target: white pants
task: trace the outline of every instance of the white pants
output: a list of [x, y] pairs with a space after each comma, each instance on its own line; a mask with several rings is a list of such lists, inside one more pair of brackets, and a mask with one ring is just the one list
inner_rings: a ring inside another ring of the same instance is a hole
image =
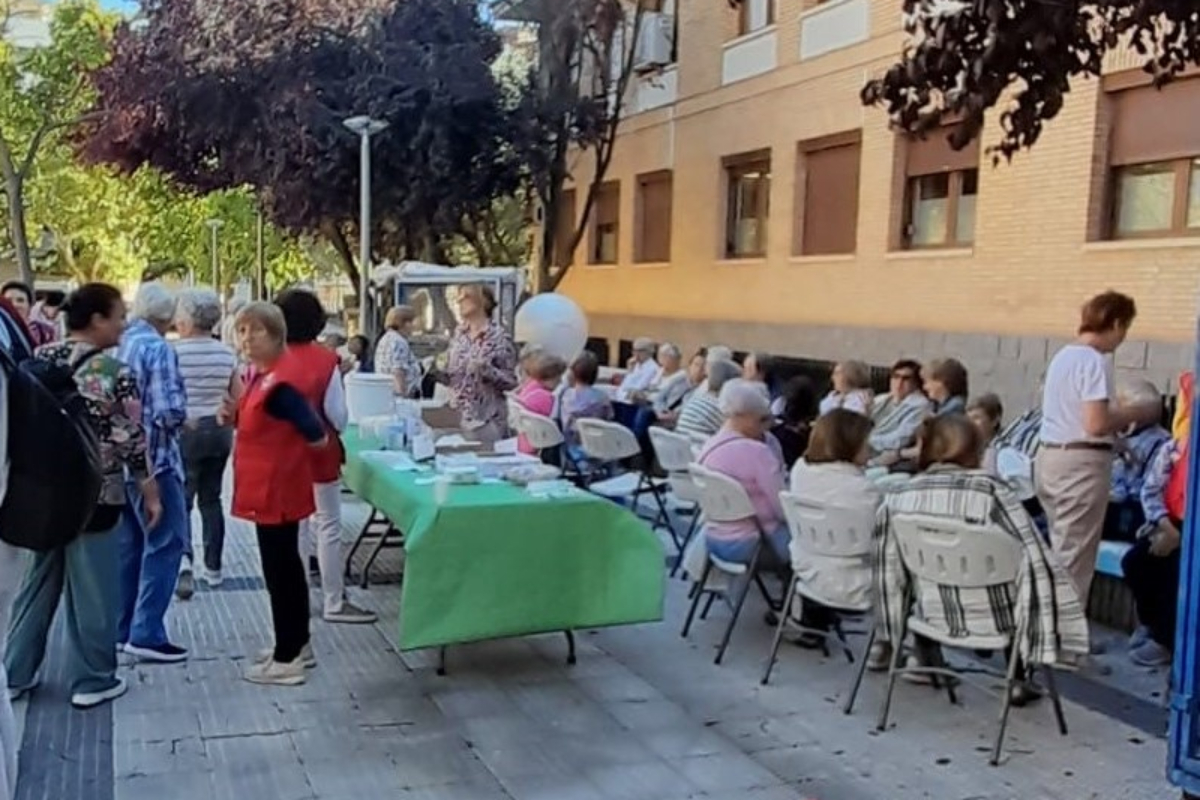
[[321, 578], [324, 614], [340, 612], [346, 597], [344, 582], [346, 551], [342, 539], [341, 516], [341, 487], [340, 482], [314, 484], [315, 514], [301, 524], [300, 537], [302, 557], [307, 567], [309, 557], [315, 554], [318, 561]]
[[20, 743], [17, 739], [17, 729], [15, 717], [8, 696], [8, 678], [4, 663], [7, 641], [7, 633], [14, 602], [24, 576], [26, 565], [26, 553], [0, 541], [0, 690], [4, 690], [0, 697], [0, 800], [12, 800], [16, 797], [17, 759]]

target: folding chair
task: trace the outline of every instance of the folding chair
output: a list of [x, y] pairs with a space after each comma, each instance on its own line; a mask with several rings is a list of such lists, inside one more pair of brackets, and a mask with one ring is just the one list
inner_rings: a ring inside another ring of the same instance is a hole
[[[851, 509], [807, 501], [790, 492], [782, 492], [780, 498], [790, 530], [792, 561], [797, 564], [812, 560], [826, 566], [840, 561], [845, 569], [861, 569], [867, 576], [871, 575], [876, 513], [873, 507]], [[851, 665], [855, 658], [842, 625], [842, 615], [862, 618], [873, 610], [873, 602], [870, 597], [857, 606], [823, 596], [800, 580], [798, 573], [793, 575], [767, 663], [761, 681], [762, 686], [768, 684], [793, 604], [807, 600], [821, 604], [834, 613], [831, 630], [820, 630], [791, 623], [802, 632], [822, 637], [822, 648], [827, 657], [829, 639], [836, 639]], [[843, 711], [850, 714], [863, 677], [867, 660], [866, 656], [875, 640], [876, 629], [873, 623]], [[858, 635], [862, 631], [849, 631]]]
[[[720, 665], [752, 583], [756, 584], [771, 607], [778, 607], [778, 602], [771, 597], [758, 573], [760, 557], [767, 544], [765, 533], [759, 526], [753, 504], [743, 487], [733, 479], [698, 464], [691, 464], [689, 473], [700, 495], [699, 501], [707, 522], [719, 523], [753, 521], [759, 535], [751, 557], [746, 564], [727, 562], [708, 553], [705, 566], [693, 589], [692, 601], [681, 634], [684, 639], [688, 636], [697, 609], [702, 599], [708, 598], [700, 619], [705, 620], [714, 601], [719, 596], [732, 601], [731, 607], [732, 615], [723, 634], [714, 662]], [[729, 585], [710, 586], [708, 580], [714, 569], [729, 579]], [[734, 588], [736, 597], [730, 598], [730, 588]]]
[[[628, 501], [632, 510], [637, 513], [638, 500], [648, 493], [654, 500], [657, 510], [654, 517], [649, 520], [655, 528], [666, 527], [675, 536], [665, 502], [667, 483], [664, 479], [651, 477], [645, 469], [623, 473], [611, 478], [588, 482], [585, 488], [598, 495], [621, 503]], [[617, 465], [622, 461], [641, 454], [641, 448], [635, 435], [627, 428], [617, 423], [583, 417], [575, 422], [579, 433], [581, 449], [588, 458], [607, 465]]]
[[690, 512], [691, 519], [682, 541], [676, 534], [673, 521], [669, 521], [670, 531], [679, 556], [670, 573], [671, 578], [676, 576], [682, 562], [682, 557], [700, 524], [699, 492], [688, 471], [697, 454], [689, 437], [658, 427], [652, 427], [648, 433], [659, 465], [667, 474], [666, 481], [680, 510]]
[[[920, 583], [932, 584], [940, 591], [954, 592], [959, 589], [990, 590], [1018, 596], [1011, 588], [1018, 576], [1023, 556], [1021, 544], [1005, 531], [993, 525], [912, 513], [896, 513], [891, 523], [899, 545], [902, 562], [914, 586], [904, 601], [908, 609]], [[896, 681], [902, 673], [924, 674], [954, 678], [976, 673], [995, 674], [985, 669], [953, 669], [941, 666], [900, 666], [905, 638], [910, 631], [946, 647], [969, 650], [996, 650], [1008, 652], [1009, 663], [1005, 678], [999, 729], [989, 763], [995, 767], [999, 762], [1011, 704], [1011, 691], [1017, 677], [1017, 644], [1025, 634], [1024, 624], [1011, 634], [952, 636], [950, 630], [926, 620], [914, 608], [904, 622], [902, 630], [893, 632], [893, 652], [888, 687], [876, 729], [885, 731]], [[1060, 733], [1066, 736], [1067, 727], [1052, 668], [1043, 665], [1041, 671], [1047, 683]], [[956, 702], [952, 684], [947, 687], [951, 702]]]

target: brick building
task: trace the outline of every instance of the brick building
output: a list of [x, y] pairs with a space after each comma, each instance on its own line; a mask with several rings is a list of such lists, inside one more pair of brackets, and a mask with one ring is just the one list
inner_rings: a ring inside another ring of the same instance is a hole
[[[680, 3], [675, 48], [646, 43], [648, 70], [631, 91], [630, 110], [603, 192], [562, 288], [588, 311], [593, 335], [617, 343], [643, 334], [691, 347], [719, 342], [741, 349], [824, 359], [855, 357], [883, 365], [900, 356], [962, 358], [971, 370], [973, 391], [996, 390], [1014, 410], [1028, 404], [1049, 354], [1073, 333], [1082, 300], [1109, 287], [1135, 295], [1141, 311], [1131, 341], [1117, 356], [1120, 371], [1144, 374], [1165, 388], [1192, 361], [1200, 269], [1200, 77], [1185, 78], [1160, 93], [1145, 84], [1131, 59], [1114, 58], [1103, 81], [1079, 82], [1035, 149], [995, 168], [985, 149], [999, 131], [994, 117], [980, 142], [954, 153], [941, 135], [914, 142], [891, 131], [883, 111], [862, 107], [857, 94], [866, 79], [889, 65], [901, 48], [900, 0], [748, 0], [740, 12], [717, 0]], [[576, 181], [589, 181], [587, 159], [581, 159]]]

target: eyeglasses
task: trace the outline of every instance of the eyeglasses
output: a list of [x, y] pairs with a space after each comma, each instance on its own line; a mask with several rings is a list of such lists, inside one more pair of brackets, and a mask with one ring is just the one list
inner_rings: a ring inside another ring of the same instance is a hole
[[907, 382], [913, 382], [917, 379], [914, 373], [903, 372], [892, 373], [891, 378], [894, 380], [899, 380]]

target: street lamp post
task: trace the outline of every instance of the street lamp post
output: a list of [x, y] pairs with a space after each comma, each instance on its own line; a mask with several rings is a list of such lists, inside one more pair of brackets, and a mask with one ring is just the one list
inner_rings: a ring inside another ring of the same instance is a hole
[[265, 251], [264, 220], [263, 213], [260, 208], [257, 215], [256, 226], [256, 238], [257, 284], [255, 296], [256, 300], [266, 300], [265, 277]]
[[368, 292], [371, 255], [371, 137], [389, 127], [387, 122], [363, 115], [349, 118], [344, 121], [345, 127], [360, 136], [360, 216], [359, 313], [359, 323], [360, 333], [370, 338], [373, 333], [369, 312]]
[[206, 221], [206, 225], [209, 227], [211, 236], [210, 241], [211, 266], [212, 276], [212, 286], [218, 293], [220, 292], [219, 277], [218, 242], [218, 232], [224, 223], [221, 219], [213, 218]]

